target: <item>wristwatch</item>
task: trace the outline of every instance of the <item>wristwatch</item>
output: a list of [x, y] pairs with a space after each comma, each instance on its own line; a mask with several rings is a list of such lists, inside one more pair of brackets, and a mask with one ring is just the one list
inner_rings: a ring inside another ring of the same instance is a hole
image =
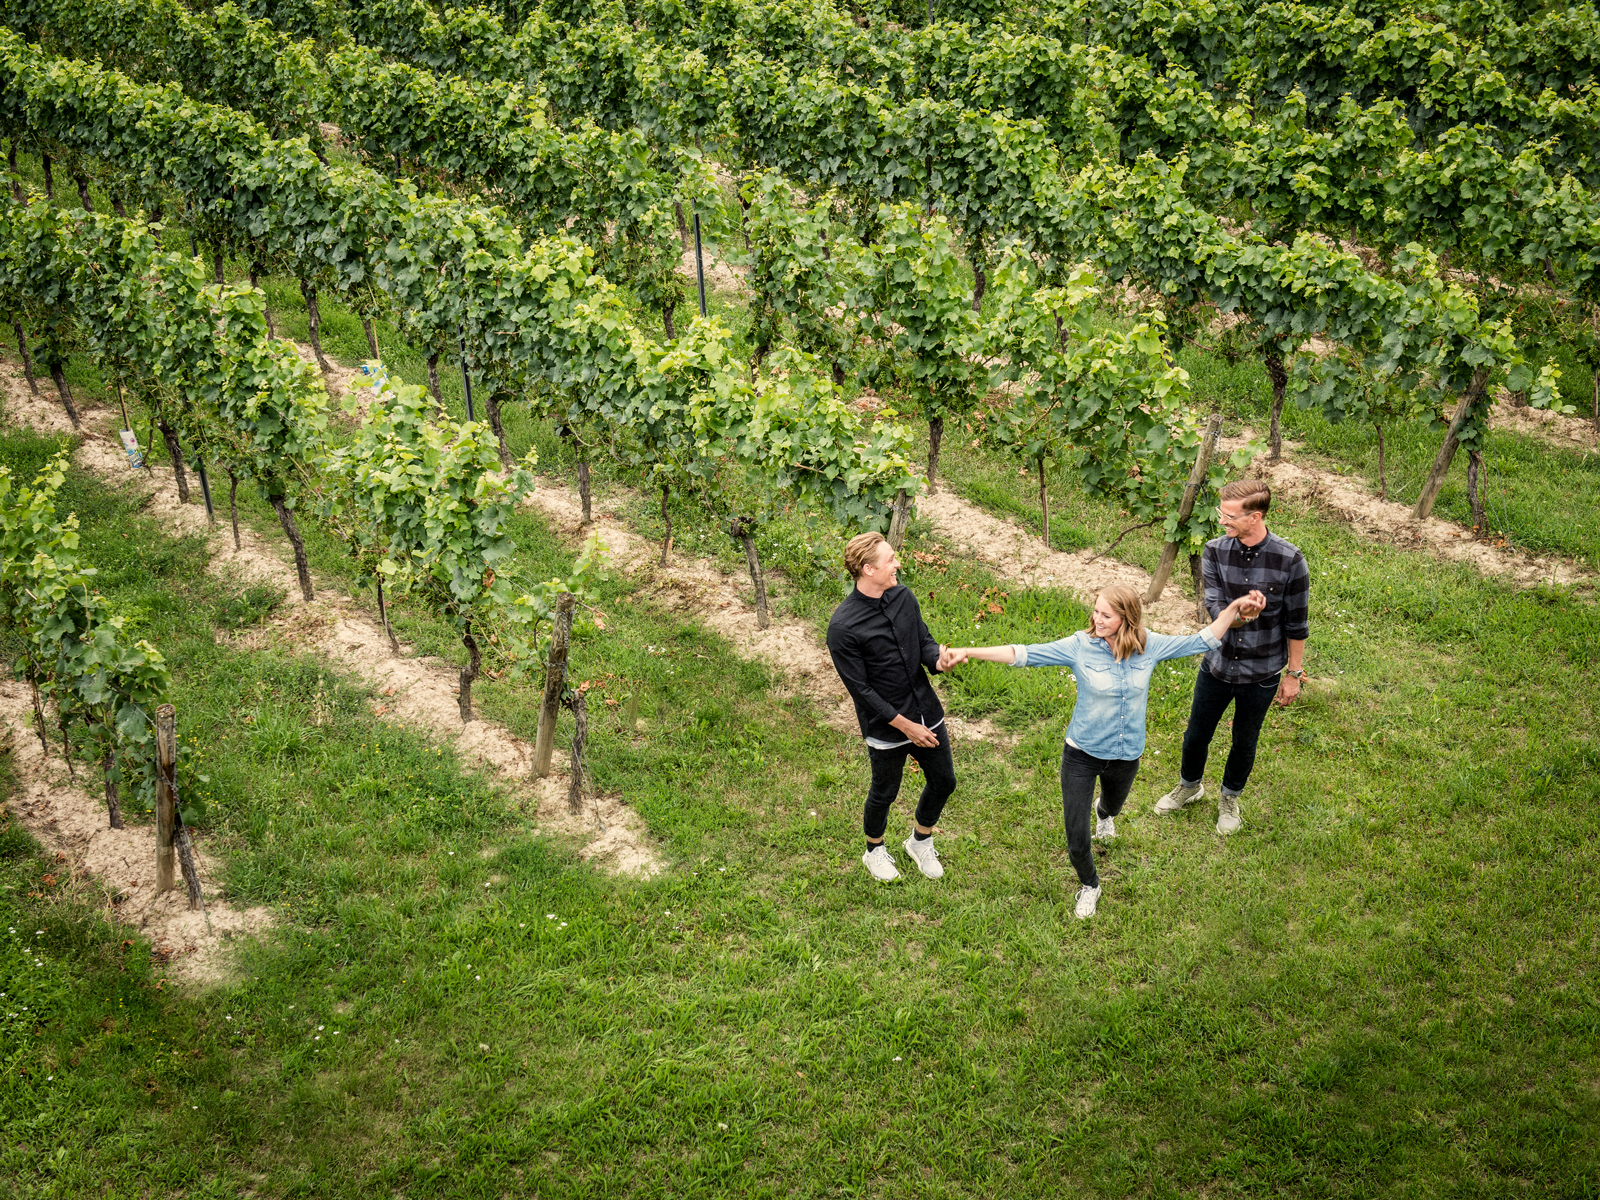
[[1285, 669], [1284, 674], [1297, 679], [1302, 679], [1305, 673], [1303, 669], [1299, 670]]

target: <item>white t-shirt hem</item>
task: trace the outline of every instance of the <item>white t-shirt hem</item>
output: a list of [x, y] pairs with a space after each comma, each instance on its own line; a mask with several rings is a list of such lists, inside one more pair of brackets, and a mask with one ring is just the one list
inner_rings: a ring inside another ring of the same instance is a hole
[[[909, 738], [895, 742], [886, 742], [869, 737], [864, 737], [865, 742], [869, 748], [884, 750], [897, 748], [912, 744]], [[928, 728], [937, 729], [945, 723], [942, 716], [936, 723]]]

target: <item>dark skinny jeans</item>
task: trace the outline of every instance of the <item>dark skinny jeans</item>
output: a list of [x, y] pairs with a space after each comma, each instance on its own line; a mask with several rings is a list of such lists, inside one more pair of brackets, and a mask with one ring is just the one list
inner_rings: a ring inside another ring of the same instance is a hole
[[910, 744], [890, 749], [869, 748], [872, 777], [864, 812], [863, 827], [868, 840], [882, 839], [886, 831], [889, 811], [899, 794], [907, 755], [916, 758], [925, 780], [914, 817], [918, 824], [930, 829], [936, 823], [957, 783], [947, 726], [942, 724], [934, 731], [939, 740], [937, 747], [925, 748]]
[[[1141, 759], [1109, 760], [1097, 758], [1070, 744], [1064, 744], [1061, 771], [1064, 822], [1070, 859], [1081, 883], [1087, 887], [1099, 887], [1091, 841], [1092, 824], [1091, 809], [1101, 816], [1112, 817], [1121, 812], [1139, 769]], [[1094, 802], [1095, 786], [1098, 780], [1101, 796], [1098, 806]]]
[[1235, 797], [1243, 792], [1254, 764], [1260, 731], [1278, 690], [1280, 674], [1258, 682], [1234, 684], [1217, 680], [1203, 664], [1199, 669], [1188, 723], [1183, 741], [1180, 779], [1186, 785], [1200, 782], [1203, 777], [1212, 738], [1229, 702], [1234, 704], [1231, 746], [1222, 775], [1222, 791]]

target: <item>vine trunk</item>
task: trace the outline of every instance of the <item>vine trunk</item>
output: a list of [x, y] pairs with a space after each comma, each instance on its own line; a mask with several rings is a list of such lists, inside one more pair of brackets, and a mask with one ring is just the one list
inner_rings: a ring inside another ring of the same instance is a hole
[[930, 493], [937, 490], [937, 474], [941, 443], [944, 430], [944, 418], [940, 416], [929, 419], [929, 449], [927, 467], [927, 475]]
[[293, 548], [298, 579], [304, 600], [311, 603], [315, 598], [304, 543], [292, 511], [287, 507], [284, 496], [280, 494], [267, 497], [279, 518], [280, 523]]
[[81, 420], [69, 386], [65, 378], [61, 362], [53, 361], [49, 365], [49, 372], [58, 390], [63, 406], [75, 429], [81, 427]]
[[1429, 516], [1447, 475], [1459, 445], [1459, 438], [1474, 408], [1481, 399], [1487, 386], [1489, 369], [1484, 367], [1477, 370], [1462, 395], [1440, 448], [1426, 478], [1413, 511], [1414, 516], [1420, 520]]
[[324, 376], [331, 374], [331, 368], [323, 352], [320, 342], [320, 312], [317, 289], [315, 285], [305, 280], [300, 280], [300, 287], [306, 304], [308, 316], [308, 339], [313, 349], [316, 360]]
[[1288, 377], [1284, 361], [1276, 349], [1270, 347], [1263, 352], [1263, 360], [1272, 387], [1273, 397], [1270, 420], [1270, 461], [1279, 461], [1281, 457], [1281, 416], [1286, 396]]
[[162, 436], [172, 464], [180, 503], [187, 504], [190, 499], [189, 487], [181, 449], [176, 431], [163, 419], [157, 419], [157, 426]]
[[120, 829], [125, 827], [120, 810], [119, 794], [115, 777], [115, 759], [113, 749], [108, 745], [102, 750], [101, 765], [104, 780], [106, 801], [108, 810], [109, 828]]
[[468, 651], [469, 660], [460, 673], [459, 709], [462, 721], [466, 723], [474, 720], [471, 695], [472, 685], [478, 676], [481, 663], [481, 655], [479, 646], [471, 631], [471, 621], [465, 623], [462, 641]]

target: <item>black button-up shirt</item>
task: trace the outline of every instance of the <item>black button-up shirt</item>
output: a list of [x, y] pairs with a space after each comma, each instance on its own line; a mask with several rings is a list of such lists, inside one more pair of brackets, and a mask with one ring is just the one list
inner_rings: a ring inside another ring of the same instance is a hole
[[944, 709], [925, 672], [937, 670], [939, 646], [921, 617], [920, 606], [908, 588], [897, 584], [875, 600], [854, 589], [835, 611], [828, 626], [827, 643], [835, 667], [853, 700], [864, 738], [900, 742], [906, 736], [889, 724], [898, 714], [930, 727], [944, 717]]

